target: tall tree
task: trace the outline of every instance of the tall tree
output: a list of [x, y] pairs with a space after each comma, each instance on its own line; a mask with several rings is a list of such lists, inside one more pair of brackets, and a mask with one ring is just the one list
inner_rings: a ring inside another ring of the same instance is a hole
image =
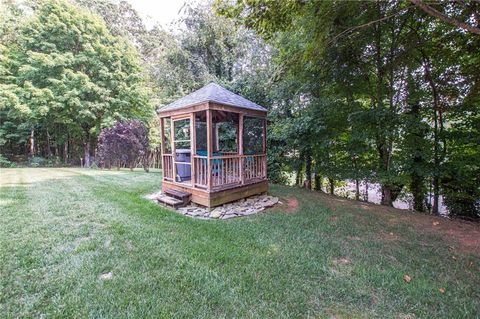
[[[91, 143], [95, 141], [101, 127], [110, 124], [116, 119], [132, 117], [146, 119], [153, 116], [153, 110], [149, 105], [148, 97], [144, 89], [142, 76], [137, 54], [133, 48], [120, 38], [112, 36], [101, 21], [87, 12], [64, 1], [50, 0], [41, 3], [39, 8], [35, 10], [34, 15], [22, 26], [15, 49], [10, 52], [11, 63], [7, 66], [8, 70], [9, 91], [17, 97], [17, 106], [26, 106], [28, 115], [37, 125], [41, 125], [46, 132], [65, 132], [81, 140], [83, 144], [85, 165], [89, 167], [92, 148]], [[57, 127], [64, 128], [58, 131]]]
[[[276, 79], [277, 83], [297, 81], [297, 96], [306, 97], [307, 109], [319, 109], [315, 101], [321, 98], [334, 118], [327, 111], [315, 112], [304, 112], [298, 115], [313, 126], [323, 127], [304, 140], [313, 147], [315, 143], [320, 158], [314, 162], [333, 177], [358, 180], [359, 176], [381, 184], [382, 204], [390, 206], [405, 186], [414, 193], [415, 207], [422, 211], [426, 190], [426, 183], [431, 180], [433, 187], [433, 213], [439, 212], [442, 178], [450, 168], [461, 164], [449, 155], [449, 143], [456, 143], [450, 137], [454, 127], [460, 125], [473, 136], [479, 136], [472, 123], [479, 106], [478, 100], [479, 84], [478, 68], [472, 66], [479, 61], [478, 48], [480, 37], [465, 32], [466, 28], [458, 23], [446, 23], [443, 19], [418, 9], [420, 2], [410, 3], [396, 0], [369, 2], [321, 1], [235, 2], [216, 0], [217, 11], [254, 30], [279, 52], [275, 61], [283, 76]], [[459, 21], [465, 21], [474, 28], [479, 26], [478, 5], [472, 2], [440, 2], [431, 6], [441, 13]], [[463, 149], [464, 153], [478, 155], [476, 148], [470, 146]], [[352, 168], [348, 168], [346, 159], [352, 159]], [[290, 109], [296, 110], [298, 105], [290, 102]], [[362, 154], [363, 161], [357, 161], [358, 153]], [[372, 151], [376, 153], [376, 160], [372, 162]], [[449, 181], [458, 179], [449, 174]], [[467, 180], [463, 185], [472, 185]], [[466, 116], [460, 120], [459, 114]]]

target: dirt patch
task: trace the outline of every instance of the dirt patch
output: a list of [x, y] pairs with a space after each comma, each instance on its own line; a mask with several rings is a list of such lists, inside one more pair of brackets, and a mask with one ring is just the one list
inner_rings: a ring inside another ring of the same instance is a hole
[[285, 210], [288, 213], [293, 213], [297, 211], [298, 209], [299, 204], [297, 199], [295, 197], [291, 197], [286, 199], [286, 206], [287, 206]]
[[299, 205], [297, 198], [293, 197], [282, 197], [279, 202], [275, 209], [279, 211], [279, 212], [294, 213], [298, 211]]
[[[438, 234], [444, 238], [446, 243], [452, 243], [453, 250], [462, 253], [471, 253], [480, 256], [480, 224], [472, 222], [460, 220], [452, 220], [421, 213], [398, 209], [391, 207], [387, 207], [375, 204], [340, 198], [326, 194], [315, 194], [322, 198], [323, 202], [334, 212], [357, 209], [366, 214], [372, 214], [374, 219], [378, 215], [391, 226], [406, 224], [410, 226], [419, 232], [423, 233]], [[401, 240], [401, 235], [396, 233], [385, 233], [380, 236], [387, 241], [392, 241]]]
[[345, 265], [351, 263], [349, 262], [351, 261], [346, 258], [340, 258], [338, 259], [334, 259], [332, 260], [332, 264], [335, 266], [341, 265]]
[[402, 223], [407, 224], [414, 228], [419, 232], [441, 235], [445, 240], [445, 242], [455, 244], [450, 246], [452, 251], [458, 251], [464, 253], [471, 253], [480, 256], [480, 224], [459, 220], [451, 220], [434, 216], [413, 212], [407, 212], [400, 210], [397, 211], [389, 221], [390, 224], [395, 224]]
[[346, 258], [336, 258], [331, 261], [331, 265], [330, 269], [333, 274], [340, 275], [347, 275], [351, 274], [352, 269], [350, 260]]
[[480, 230], [476, 229], [477, 230], [465, 230], [464, 227], [455, 224], [446, 231], [448, 236], [456, 239], [459, 243], [461, 248], [466, 251], [470, 251], [480, 255]]

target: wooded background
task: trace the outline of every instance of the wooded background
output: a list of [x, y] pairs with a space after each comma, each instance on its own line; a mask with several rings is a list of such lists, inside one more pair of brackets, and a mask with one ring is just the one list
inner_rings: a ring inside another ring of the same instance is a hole
[[[217, 1], [186, 4], [170, 31], [158, 26], [147, 29], [138, 13], [125, 1], [86, 0], [68, 1], [55, 0], [16, 2], [9, 0], [2, 3], [0, 23], [0, 160], [4, 167], [19, 162], [58, 165], [78, 165], [94, 156], [100, 130], [120, 120], [138, 119], [147, 127], [150, 149], [159, 148], [158, 126], [155, 109], [213, 81], [269, 109], [268, 128], [268, 171], [271, 182], [288, 183], [293, 175], [295, 184], [331, 192], [343, 181], [350, 180], [357, 184], [356, 199], [360, 198], [359, 183], [377, 183], [381, 184], [382, 204], [389, 205], [403, 192], [412, 193], [415, 210], [438, 213], [439, 197], [443, 197], [451, 215], [478, 219], [480, 207], [480, 4], [474, 1], [439, 2], [403, 1]], [[431, 207], [424, 201], [430, 194], [433, 198]]]

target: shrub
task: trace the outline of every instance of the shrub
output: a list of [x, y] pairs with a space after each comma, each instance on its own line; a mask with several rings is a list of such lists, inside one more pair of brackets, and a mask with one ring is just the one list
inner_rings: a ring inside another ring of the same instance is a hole
[[31, 167], [35, 167], [46, 166], [44, 165], [48, 162], [47, 161], [45, 158], [39, 156], [34, 156], [30, 158], [28, 164]]
[[466, 165], [460, 168], [458, 167], [447, 167], [445, 175], [442, 179], [443, 185], [442, 185], [445, 204], [447, 207], [451, 216], [467, 218], [468, 219], [480, 219], [480, 175], [478, 171]]
[[148, 171], [148, 139], [147, 132], [143, 124], [136, 120], [125, 122], [118, 122], [111, 128], [102, 129], [98, 140], [97, 153], [100, 166], [104, 168], [114, 166], [120, 167], [125, 165], [132, 170], [141, 160], [146, 171]]
[[10, 161], [4, 156], [1, 153], [0, 156], [0, 167], [5, 168], [11, 168], [16, 167], [16, 164]]

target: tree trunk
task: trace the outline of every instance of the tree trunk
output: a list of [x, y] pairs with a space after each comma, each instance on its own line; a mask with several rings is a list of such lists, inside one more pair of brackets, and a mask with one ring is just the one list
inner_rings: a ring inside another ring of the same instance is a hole
[[368, 202], [369, 200], [369, 196], [368, 191], [369, 193], [369, 186], [368, 181], [365, 181], [365, 201]]
[[148, 173], [150, 168], [151, 160], [152, 155], [155, 155], [149, 150], [148, 149], [142, 159], [142, 165], [145, 171], [146, 172]]
[[432, 213], [435, 215], [439, 215], [439, 193], [440, 189], [439, 184], [439, 179], [438, 175], [435, 175], [433, 178], [432, 185], [433, 183], [433, 198]]
[[[382, 26], [380, 24], [376, 26], [375, 48], [376, 70], [377, 76], [376, 91], [376, 112], [383, 112], [385, 109], [383, 101], [384, 99], [384, 70], [383, 68], [384, 58], [382, 54], [382, 49], [381, 45], [382, 41]], [[390, 157], [391, 153], [389, 149], [389, 143], [384, 130], [388, 129], [384, 126], [388, 123], [383, 123], [381, 120], [377, 119], [376, 126], [377, 126], [376, 143], [379, 159], [379, 170], [388, 177], [390, 165]], [[387, 182], [382, 185], [382, 195], [381, 204], [387, 206], [393, 206], [392, 202], [391, 189]], [[376, 2], [379, 19], [383, 14], [380, 8], [380, 2]]]
[[295, 185], [297, 186], [301, 186], [302, 179], [301, 176], [301, 165], [300, 163], [297, 167], [296, 174], [296, 180]]
[[67, 164], [68, 158], [68, 139], [64, 144], [63, 154], [63, 158], [64, 164]]
[[314, 182], [314, 190], [318, 191], [322, 191], [322, 184], [321, 186], [322, 182], [321, 183], [322, 179], [322, 178], [320, 174], [319, 173], [315, 173]]
[[90, 166], [90, 150], [91, 144], [89, 138], [87, 138], [87, 140], [84, 144], [84, 166], [85, 168], [89, 168]]
[[433, 99], [434, 143], [433, 147], [434, 155], [433, 153], [434, 158], [433, 187], [433, 196], [432, 213], [435, 215], [439, 215], [439, 197], [440, 187], [439, 183], [440, 169], [441, 160], [440, 155], [439, 144], [440, 140], [438, 127], [439, 125], [439, 113], [441, 113], [440, 106], [438, 91], [432, 76], [431, 71], [430, 65], [430, 61], [426, 55], [423, 51], [421, 51], [423, 56], [424, 64], [425, 77], [432, 91]]
[[382, 195], [381, 204], [387, 206], [393, 207], [392, 192], [392, 190], [390, 186], [388, 185], [382, 185]]
[[307, 189], [311, 189], [312, 181], [312, 173], [311, 169], [312, 165], [312, 158], [309, 152], [308, 152], [305, 157], [305, 166], [306, 180], [305, 185]]
[[330, 178], [328, 178], [329, 183], [330, 193], [332, 195], [334, 195], [334, 179]]
[[356, 192], [355, 195], [355, 200], [359, 201], [360, 199], [360, 195], [359, 180], [357, 179], [355, 179]]
[[415, 126], [409, 128], [413, 150], [413, 156], [412, 160], [413, 164], [411, 168], [410, 179], [410, 188], [412, 193], [413, 199], [413, 209], [420, 212], [424, 212], [424, 198], [425, 194], [424, 185], [424, 176], [419, 173], [419, 167], [422, 167], [425, 161], [421, 154], [423, 154], [422, 145], [421, 141], [425, 140], [424, 139], [424, 135], [422, 131], [417, 127], [421, 124], [420, 105], [419, 103], [414, 103], [411, 109], [411, 113], [414, 118]]
[[51, 146], [50, 134], [49, 133], [47, 128], [46, 132], [47, 146], [47, 157], [51, 158], [52, 157]]
[[32, 128], [30, 133], [29, 140], [29, 156], [32, 157], [35, 155], [35, 150], [34, 133], [34, 129]]
[[417, 211], [422, 212], [424, 211], [424, 201], [423, 182], [423, 178], [422, 178], [417, 174], [413, 173], [412, 175], [411, 173], [411, 182], [410, 186], [413, 198], [413, 209]]

